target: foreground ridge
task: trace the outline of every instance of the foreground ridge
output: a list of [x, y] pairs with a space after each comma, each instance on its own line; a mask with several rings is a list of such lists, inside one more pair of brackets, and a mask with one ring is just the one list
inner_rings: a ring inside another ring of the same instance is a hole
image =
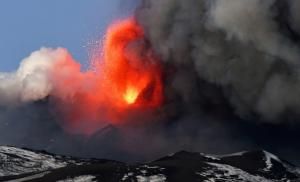
[[300, 181], [300, 169], [292, 164], [281, 159], [275, 155], [263, 150], [253, 151], [247, 151], [226, 155], [208, 155], [200, 153], [195, 153], [183, 151], [178, 152], [151, 162], [140, 164], [128, 164], [121, 162], [109, 160], [93, 159], [81, 159], [52, 154], [44, 152], [5, 146], [0, 146], [0, 181], [33, 181], [48, 181], [69, 182], [73, 181], [77, 182], [100, 181], [131, 181], [144, 182], [151, 181], [155, 182], [172, 181], [202, 181], [206, 182], [225, 181], [234, 181], [232, 182], [244, 181], [253, 182]]

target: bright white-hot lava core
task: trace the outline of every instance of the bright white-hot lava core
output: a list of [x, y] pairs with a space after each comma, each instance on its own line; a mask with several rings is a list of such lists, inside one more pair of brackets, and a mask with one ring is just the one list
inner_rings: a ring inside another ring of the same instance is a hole
[[130, 85], [126, 90], [123, 96], [125, 101], [129, 104], [133, 104], [136, 100], [139, 94], [139, 92], [134, 87], [130, 87]]

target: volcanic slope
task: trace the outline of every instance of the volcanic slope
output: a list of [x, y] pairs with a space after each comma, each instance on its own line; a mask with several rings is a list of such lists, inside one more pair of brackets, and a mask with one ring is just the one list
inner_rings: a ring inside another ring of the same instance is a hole
[[207, 182], [218, 181], [231, 181], [236, 182], [240, 181], [257, 182], [269, 182], [300, 181], [300, 169], [295, 166], [264, 150], [252, 151], [246, 151], [238, 153], [220, 156], [182, 151], [167, 156], [151, 162], [136, 164], [128, 164], [121, 162], [109, 160], [93, 159], [80, 159], [52, 154], [41, 151], [35, 151], [27, 149], [23, 149], [12, 147], [0, 146], [0, 181], [20, 182], [29, 181], [35, 182], [42, 181], [49, 182], [57, 181], [61, 182], [76, 181], [135, 181], [140, 182], [153, 181], [157, 182], [168, 181], [203, 181]]

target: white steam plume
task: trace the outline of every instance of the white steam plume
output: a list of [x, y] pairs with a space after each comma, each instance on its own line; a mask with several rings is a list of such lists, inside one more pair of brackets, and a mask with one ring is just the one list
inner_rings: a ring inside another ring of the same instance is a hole
[[19, 68], [14, 72], [6, 73], [0, 72], [0, 105], [16, 105], [21, 103], [26, 102], [36, 101], [44, 98], [48, 96], [51, 91], [52, 87], [51, 79], [49, 74], [55, 63], [63, 59], [70, 54], [63, 48], [53, 49], [46, 48], [42, 48], [39, 50], [34, 52], [28, 57], [23, 60], [20, 64]]

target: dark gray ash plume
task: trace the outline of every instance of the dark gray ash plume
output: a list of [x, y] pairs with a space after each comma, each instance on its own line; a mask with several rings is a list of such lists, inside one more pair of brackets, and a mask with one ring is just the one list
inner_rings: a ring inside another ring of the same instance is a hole
[[[234, 109], [236, 114], [242, 117], [253, 116], [259, 116], [263, 121], [278, 122], [286, 113], [298, 115], [300, 111], [300, 80], [299, 66], [300, 62], [299, 31], [300, 22], [298, 16], [300, 8], [298, 1], [294, 0], [285, 1], [267, 0], [167, 0], [160, 1], [152, 0], [144, 0], [142, 5], [137, 14], [138, 19], [145, 29], [148, 37], [155, 50], [161, 57], [163, 61], [176, 67], [178, 74], [173, 79], [172, 85], [183, 98], [196, 97], [194, 91], [203, 89], [202, 84], [195, 84], [195, 78], [206, 81], [218, 87]], [[185, 80], [182, 84], [179, 80]]]

